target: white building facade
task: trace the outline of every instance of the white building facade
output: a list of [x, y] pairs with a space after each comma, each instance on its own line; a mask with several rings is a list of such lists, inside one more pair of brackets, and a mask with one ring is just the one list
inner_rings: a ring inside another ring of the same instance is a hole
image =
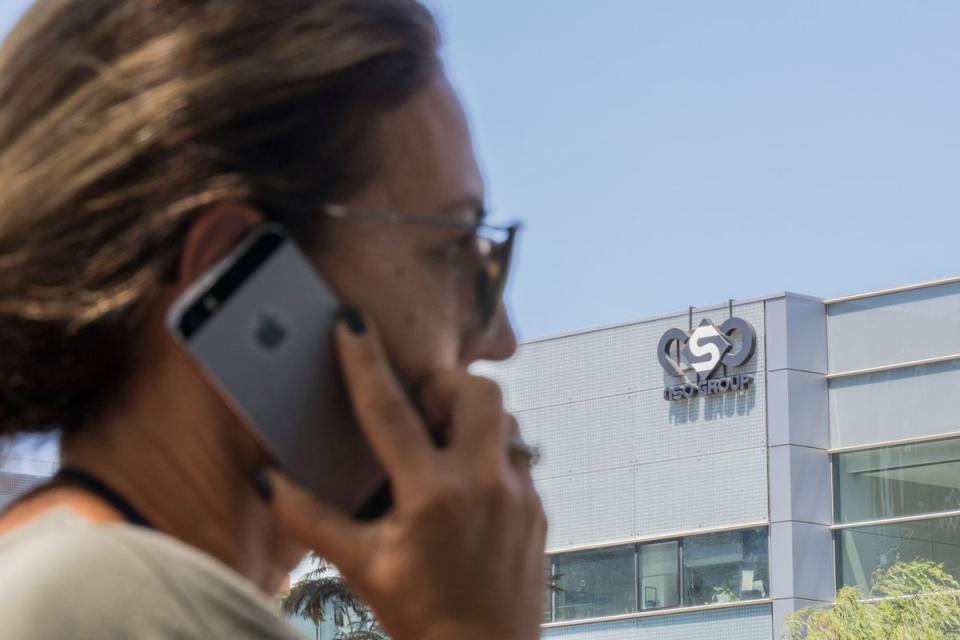
[[511, 362], [477, 368], [498, 380], [526, 438], [542, 448], [544, 456], [534, 475], [550, 520], [548, 550], [560, 592], [545, 592], [544, 633], [545, 638], [642, 640], [771, 640], [778, 637], [784, 616], [805, 605], [833, 602], [839, 584], [869, 587], [871, 573], [898, 560], [932, 559], [960, 578], [960, 438], [960, 372], [960, 283], [959, 279], [834, 300], [787, 294], [693, 310], [644, 321], [524, 344]]

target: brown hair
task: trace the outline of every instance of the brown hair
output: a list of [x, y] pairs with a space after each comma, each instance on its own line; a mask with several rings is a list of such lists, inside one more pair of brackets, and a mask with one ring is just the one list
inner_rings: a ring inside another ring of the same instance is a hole
[[0, 435], [78, 428], [128, 367], [122, 344], [161, 282], [175, 270], [184, 233], [199, 210], [222, 200], [245, 200], [303, 237], [320, 202], [346, 197], [376, 171], [375, 154], [367, 141], [374, 118], [422, 88], [437, 69], [438, 33], [429, 12], [413, 0], [39, 0], [0, 49]]

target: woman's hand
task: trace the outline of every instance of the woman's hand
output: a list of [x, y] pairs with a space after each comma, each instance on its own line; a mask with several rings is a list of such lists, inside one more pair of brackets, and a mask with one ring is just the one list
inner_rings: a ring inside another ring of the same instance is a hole
[[539, 638], [545, 585], [545, 517], [525, 458], [508, 452], [508, 441], [517, 431], [516, 421], [504, 411], [499, 387], [492, 381], [460, 371], [436, 373], [423, 384], [420, 401], [429, 421], [446, 425], [449, 446], [441, 451], [432, 444], [425, 424], [394, 378], [374, 327], [355, 326], [353, 331], [341, 320], [336, 330], [339, 355], [357, 419], [370, 445], [391, 479], [394, 502], [393, 511], [375, 523], [361, 523], [319, 502], [281, 476], [274, 474], [275, 512], [284, 531], [301, 544], [312, 549], [337, 566], [356, 593], [372, 607], [384, 629], [396, 640], [528, 640]]

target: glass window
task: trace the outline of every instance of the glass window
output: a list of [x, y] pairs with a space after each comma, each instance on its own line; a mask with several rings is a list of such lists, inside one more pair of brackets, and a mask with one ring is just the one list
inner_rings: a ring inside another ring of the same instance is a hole
[[556, 596], [556, 620], [572, 620], [636, 612], [636, 571], [635, 546], [628, 546], [564, 554], [556, 557], [557, 584], [562, 590]]
[[742, 531], [714, 534], [689, 538], [683, 541], [684, 606], [691, 606], [726, 603], [768, 597], [768, 572], [767, 529], [761, 528]]
[[552, 602], [553, 596], [553, 589], [552, 584], [555, 565], [555, 558], [550, 558], [549, 567], [547, 574], [548, 583], [544, 592], [545, 597], [544, 602], [544, 615], [543, 622], [553, 622]]
[[923, 521], [840, 530], [838, 534], [838, 553], [840, 560], [840, 581], [843, 586], [858, 586], [865, 593], [869, 592], [873, 573], [879, 569], [885, 569], [899, 561], [928, 560], [943, 564], [947, 572], [960, 580], [960, 516]]
[[838, 454], [835, 460], [835, 483], [836, 515], [838, 524], [960, 510], [960, 439], [953, 439]]
[[640, 605], [642, 610], [658, 609], [679, 606], [680, 602], [679, 571], [679, 542], [668, 542], [644, 545], [639, 548], [640, 582]]

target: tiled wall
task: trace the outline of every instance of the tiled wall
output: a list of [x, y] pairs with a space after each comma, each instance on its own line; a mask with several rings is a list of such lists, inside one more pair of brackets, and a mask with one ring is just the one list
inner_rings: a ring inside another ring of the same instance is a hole
[[[673, 402], [663, 400], [663, 389], [679, 381], [665, 374], [657, 359], [657, 347], [662, 334], [670, 328], [688, 329], [687, 314], [524, 345], [510, 363], [478, 365], [477, 371], [501, 381], [509, 409], [514, 412], [527, 439], [543, 448], [544, 457], [534, 474], [550, 519], [549, 549], [596, 544], [642, 536], [656, 536], [767, 520], [765, 347], [764, 342], [764, 302], [735, 306], [733, 314], [752, 323], [759, 335], [755, 358], [733, 373], [753, 373], [758, 380], [748, 393]], [[694, 314], [694, 327], [707, 317], [720, 325], [730, 313], [724, 308]]]

